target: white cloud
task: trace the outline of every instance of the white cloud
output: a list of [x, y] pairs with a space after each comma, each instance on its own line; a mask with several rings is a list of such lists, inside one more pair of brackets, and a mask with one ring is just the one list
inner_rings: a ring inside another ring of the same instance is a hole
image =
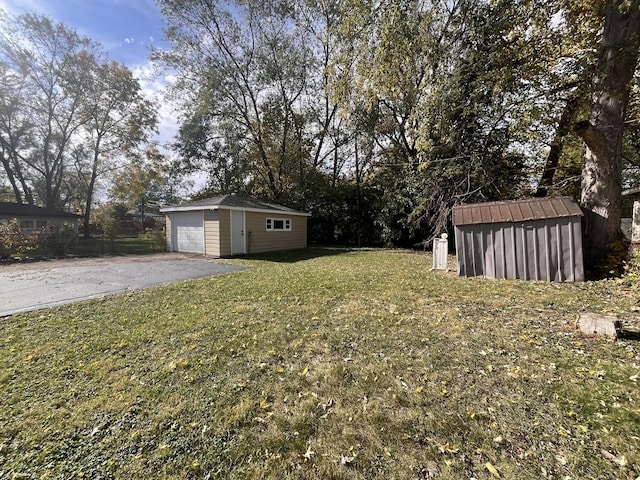
[[126, 44], [133, 44], [135, 41], [135, 39], [133, 38], [125, 38], [124, 41]]

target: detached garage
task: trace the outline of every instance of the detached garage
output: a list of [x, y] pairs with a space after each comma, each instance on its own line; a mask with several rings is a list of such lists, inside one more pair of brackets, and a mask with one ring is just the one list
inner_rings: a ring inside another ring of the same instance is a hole
[[306, 248], [307, 244], [307, 219], [311, 214], [296, 211], [286, 207], [257, 200], [233, 195], [225, 195], [159, 209], [166, 215], [167, 250], [174, 252], [194, 253], [217, 257], [223, 257], [271, 251], [277, 251]]

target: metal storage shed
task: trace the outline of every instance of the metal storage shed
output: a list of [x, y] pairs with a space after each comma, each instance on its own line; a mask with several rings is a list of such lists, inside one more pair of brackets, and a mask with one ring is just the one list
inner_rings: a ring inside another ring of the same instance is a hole
[[578, 204], [570, 197], [549, 197], [514, 201], [493, 202], [457, 206], [453, 208], [453, 218], [458, 268], [458, 275], [467, 277], [482, 276], [488, 278], [557, 281], [584, 281], [581, 218], [583, 214]]

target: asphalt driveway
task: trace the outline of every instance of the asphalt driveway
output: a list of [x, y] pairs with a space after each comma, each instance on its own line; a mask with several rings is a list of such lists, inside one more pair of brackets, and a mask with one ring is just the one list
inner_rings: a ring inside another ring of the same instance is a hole
[[33, 310], [154, 286], [237, 271], [245, 267], [226, 264], [205, 257], [166, 253], [155, 255], [116, 257], [105, 257], [97, 259], [68, 260], [22, 264], [0, 265], [0, 317]]

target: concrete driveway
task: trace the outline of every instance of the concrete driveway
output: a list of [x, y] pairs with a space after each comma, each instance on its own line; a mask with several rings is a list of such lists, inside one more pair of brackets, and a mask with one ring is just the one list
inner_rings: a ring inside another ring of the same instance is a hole
[[245, 267], [226, 264], [201, 256], [168, 253], [155, 255], [116, 257], [106, 257], [95, 259], [80, 259], [19, 264], [0, 265], [0, 317], [33, 310], [164, 284], [237, 271]]

